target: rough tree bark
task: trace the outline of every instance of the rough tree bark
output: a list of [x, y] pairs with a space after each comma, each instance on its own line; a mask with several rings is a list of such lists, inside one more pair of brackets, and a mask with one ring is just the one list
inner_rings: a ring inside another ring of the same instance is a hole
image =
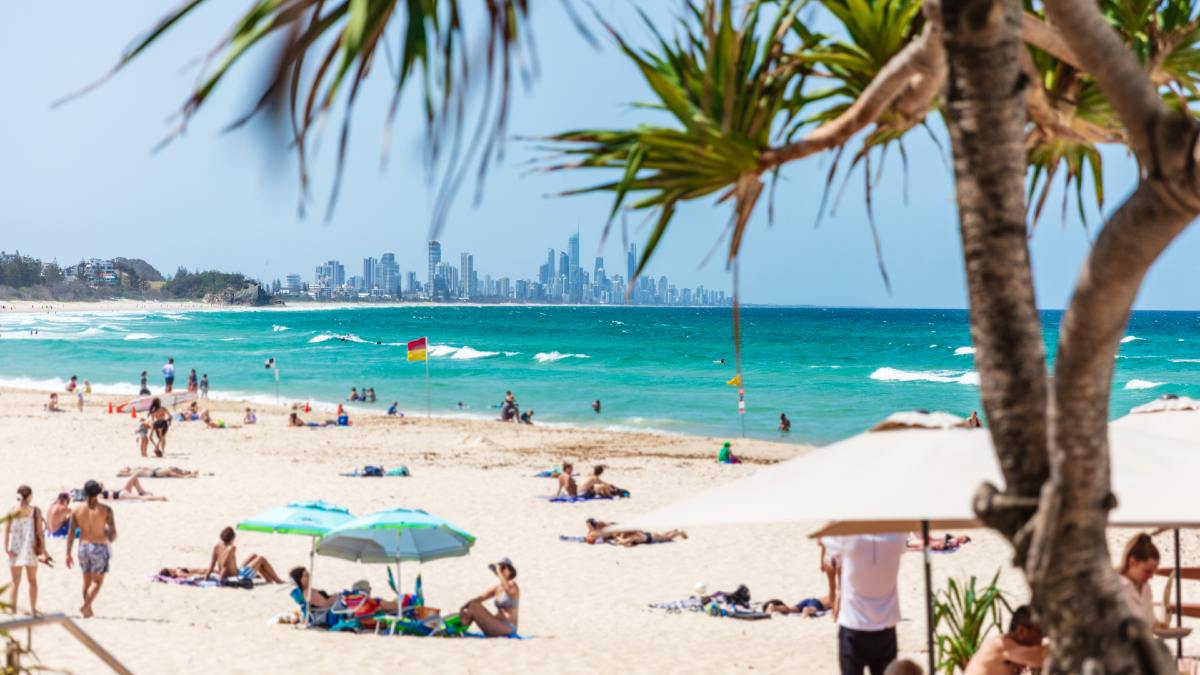
[[[949, 70], [944, 108], [953, 148], [959, 217], [969, 297], [972, 340], [976, 348], [975, 363], [980, 376], [982, 401], [1007, 487], [1004, 498], [982, 492], [981, 504], [1019, 504], [1018, 508], [990, 508], [981, 513], [985, 522], [1015, 541], [1034, 511], [1033, 505], [1049, 474], [1047, 459], [1047, 402], [1046, 354], [1036, 305], [1028, 247], [1024, 198], [1026, 97], [1028, 82], [1020, 64], [1022, 12], [1019, 0], [942, 0], [943, 35]], [[1017, 544], [1018, 560], [1023, 557], [1024, 544]]]
[[1009, 537], [1032, 588], [1034, 604], [1051, 634], [1053, 650], [1045, 673], [1168, 673], [1173, 669], [1169, 656], [1157, 650], [1147, 626], [1133, 619], [1122, 598], [1105, 540], [1108, 511], [1112, 508], [1107, 443], [1108, 405], [1115, 354], [1135, 297], [1148, 267], [1200, 211], [1200, 195], [1195, 168], [1200, 127], [1192, 118], [1166, 110], [1141, 66], [1103, 21], [1092, 0], [1047, 0], [1047, 12], [1062, 32], [1066, 48], [1097, 81], [1128, 129], [1128, 138], [1147, 176], [1101, 232], [1085, 265], [1062, 325], [1052, 394], [1048, 392], [1043, 345], [1026, 242], [1024, 128], [1028, 113], [1021, 37], [1022, 23], [1030, 23], [1016, 0], [942, 0], [942, 22], [948, 70], [946, 113], [954, 152], [958, 203], [982, 398], [1006, 484], [1003, 495], [992, 486], [981, 487], [976, 506], [982, 520]]

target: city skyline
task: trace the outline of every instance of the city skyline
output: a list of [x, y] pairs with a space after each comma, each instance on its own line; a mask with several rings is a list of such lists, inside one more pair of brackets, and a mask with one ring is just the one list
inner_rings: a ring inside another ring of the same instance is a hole
[[607, 273], [604, 256], [595, 256], [591, 273], [583, 267], [581, 255], [581, 235], [578, 231], [568, 237], [566, 250], [547, 249], [546, 261], [532, 275], [480, 273], [473, 253], [465, 250], [458, 253], [458, 266], [451, 264], [452, 256], [444, 256], [442, 241], [426, 241], [424, 280], [419, 282], [416, 269], [403, 274], [393, 252], [362, 258], [361, 273], [346, 275], [347, 264], [332, 258], [315, 266], [311, 285], [297, 272], [288, 273], [283, 281], [276, 279], [269, 284], [273, 292], [281, 295], [318, 300], [396, 300], [444, 302], [468, 302], [472, 301], [567, 304], [724, 306], [732, 302], [731, 296], [725, 289], [710, 289], [701, 283], [685, 285], [673, 284], [667, 275], [640, 274], [630, 285], [638, 261], [636, 244], [630, 244], [620, 261], [625, 273]]

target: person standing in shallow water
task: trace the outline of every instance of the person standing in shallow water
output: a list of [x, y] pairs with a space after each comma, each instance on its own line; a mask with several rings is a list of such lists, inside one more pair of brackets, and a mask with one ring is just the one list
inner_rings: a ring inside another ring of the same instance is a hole
[[207, 399], [209, 390], [209, 382], [207, 373], [204, 373], [199, 383], [200, 398]]
[[148, 386], [148, 378], [147, 371], [143, 370], [140, 376], [140, 386], [139, 395], [142, 396], [150, 395], [150, 390]]
[[592, 404], [592, 409], [598, 416], [601, 412], [601, 401], [597, 398]]
[[175, 377], [175, 367], [173, 357], [169, 357], [166, 364], [162, 368], [162, 372], [164, 379], [164, 391], [167, 393], [171, 393], [173, 389], [173, 384]]
[[780, 421], [779, 425], [778, 430], [785, 433], [790, 432], [791, 426], [791, 422], [785, 413], [781, 413], [780, 417]]

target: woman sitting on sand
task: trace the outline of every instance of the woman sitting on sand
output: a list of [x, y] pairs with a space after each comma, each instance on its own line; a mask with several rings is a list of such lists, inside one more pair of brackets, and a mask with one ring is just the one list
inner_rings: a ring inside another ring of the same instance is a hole
[[187, 471], [174, 466], [162, 468], [140, 467], [130, 467], [126, 466], [119, 470], [117, 474], [118, 477], [129, 477], [134, 476], [139, 478], [143, 477], [154, 478], [195, 478], [199, 476], [199, 471]]
[[154, 452], [157, 457], [162, 457], [165, 453], [166, 437], [171, 421], [171, 416], [169, 412], [162, 404], [161, 400], [157, 397], [152, 400], [148, 413], [148, 417], [152, 425], [152, 440], [154, 447]]
[[[487, 566], [498, 579], [498, 584], [479, 596], [471, 600], [460, 609], [459, 614], [464, 630], [469, 628], [475, 623], [487, 637], [505, 637], [516, 635], [518, 630], [518, 610], [520, 599], [520, 589], [515, 581], [517, 571], [508, 557]], [[497, 612], [492, 613], [483, 603], [492, 598]]]
[[206, 578], [218, 570], [220, 579], [241, 579], [252, 580], [259, 575], [269, 583], [284, 583], [267, 560], [259, 555], [250, 555], [239, 568], [236, 562], [237, 549], [233, 542], [236, 534], [233, 528], [227, 526], [220, 534], [220, 541], [214, 546], [209, 567], [205, 574]]
[[251, 425], [256, 424], [257, 420], [256, 414], [254, 412], [251, 408], [247, 407], [245, 410], [244, 420], [243, 421], [245, 425]]

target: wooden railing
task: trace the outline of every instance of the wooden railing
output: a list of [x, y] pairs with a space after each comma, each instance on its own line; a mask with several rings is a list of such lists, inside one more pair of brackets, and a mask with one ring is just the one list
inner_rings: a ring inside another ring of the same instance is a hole
[[120, 675], [132, 675], [131, 671], [123, 665], [109, 652], [98, 643], [70, 618], [60, 613], [32, 617], [18, 618], [0, 622], [0, 632], [7, 632], [11, 634], [15, 630], [25, 629], [30, 630], [37, 627], [55, 624], [60, 625], [103, 662], [114, 672]]

